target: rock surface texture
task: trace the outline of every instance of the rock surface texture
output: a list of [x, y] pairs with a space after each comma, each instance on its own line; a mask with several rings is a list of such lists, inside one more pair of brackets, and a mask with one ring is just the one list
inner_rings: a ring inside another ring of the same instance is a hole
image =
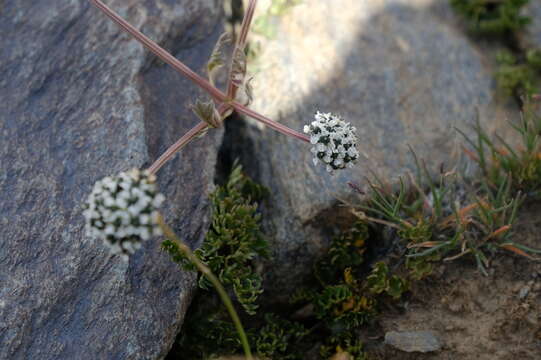
[[[125, 264], [117, 256], [111, 257], [103, 243], [85, 238], [83, 230], [82, 204], [96, 179], [135, 167], [146, 167], [169, 145], [197, 122], [186, 107], [199, 93], [197, 89], [131, 39], [87, 1], [8, 1], [0, 1], [0, 37], [3, 43], [0, 55], [0, 223], [2, 230], [0, 237], [0, 359], [157, 359], [166, 355], [179, 329], [194, 286], [193, 274], [183, 273], [159, 249], [159, 239], [149, 242]], [[112, 0], [106, 2], [133, 24], [191, 66], [201, 69], [221, 29], [221, 3], [217, 0]], [[217, 148], [223, 134], [218, 131], [191, 145], [159, 173], [160, 190], [167, 196], [164, 215], [182, 237], [194, 246], [202, 241], [209, 221], [208, 194], [212, 190]]]
[[526, 28], [524, 32], [521, 37], [522, 45], [527, 48], [541, 48], [541, 2], [536, 0], [531, 0], [526, 6], [523, 13], [531, 18], [531, 22]]
[[419, 352], [423, 353], [439, 351], [442, 347], [441, 342], [435, 334], [431, 331], [413, 331], [399, 332], [393, 331], [385, 334], [385, 344], [393, 347], [405, 352]]
[[272, 284], [271, 292], [286, 294], [297, 286], [311, 270], [312, 261], [328, 244], [330, 239], [318, 220], [336, 215], [338, 199], [350, 199], [353, 193], [346, 183], [353, 182], [364, 188], [370, 169], [388, 181], [415, 167], [407, 146], [412, 146], [420, 158], [424, 158], [435, 167], [443, 163], [449, 168], [460, 151], [458, 145], [462, 140], [454, 128], [459, 128], [473, 135], [471, 129], [478, 112], [482, 123], [489, 131], [496, 128], [505, 137], [506, 110], [497, 105], [494, 94], [495, 85], [490, 64], [460, 29], [454, 27], [453, 21], [441, 21], [453, 14], [438, 1], [369, 1], [347, 0], [326, 1], [306, 0], [281, 17], [277, 38], [264, 41], [255, 65], [254, 94], [254, 109], [297, 130], [313, 120], [316, 110], [338, 114], [357, 128], [360, 156], [356, 169], [339, 171], [331, 177], [322, 165], [314, 166], [311, 160], [310, 146], [249, 122], [237, 143], [248, 173], [271, 189], [272, 200], [264, 210], [264, 225], [271, 238], [274, 258], [264, 271], [267, 277], [266, 285]]

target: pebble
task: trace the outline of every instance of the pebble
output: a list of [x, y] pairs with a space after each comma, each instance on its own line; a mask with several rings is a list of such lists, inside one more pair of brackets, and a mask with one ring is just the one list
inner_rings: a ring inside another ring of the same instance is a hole
[[427, 330], [429, 331], [411, 331], [399, 332], [393, 331], [385, 333], [385, 344], [386, 344], [404, 352], [421, 352], [423, 353], [439, 351], [442, 347], [442, 343], [433, 331]]

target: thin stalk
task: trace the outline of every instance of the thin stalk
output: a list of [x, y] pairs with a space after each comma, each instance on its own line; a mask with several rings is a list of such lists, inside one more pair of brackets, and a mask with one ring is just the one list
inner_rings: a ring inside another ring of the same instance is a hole
[[195, 127], [190, 130], [165, 151], [147, 170], [152, 174], [156, 174], [159, 169], [187, 144], [208, 127], [208, 124], [204, 122], [199, 122]]
[[90, 0], [94, 5], [124, 30], [130, 34], [143, 45], [162, 60], [172, 66], [177, 71], [191, 80], [207, 92], [215, 99], [220, 102], [226, 101], [226, 95], [210, 84], [211, 83], [202, 77], [178, 60], [168, 52], [146, 36], [133, 26], [123, 19], [113, 10], [106, 5], [100, 0]]
[[[247, 9], [243, 18], [239, 36], [236, 43], [233, 53], [235, 55], [239, 51], [244, 51], [246, 44], [247, 35], [250, 28], [253, 17], [257, 3], [257, 0], [250, 0]], [[238, 85], [236, 83], [232, 78], [233, 72], [233, 65], [234, 55], [230, 65], [227, 88], [227, 96], [231, 99], [235, 99], [236, 93], [238, 89]]]
[[240, 338], [245, 355], [247, 360], [253, 360], [251, 351], [246, 334], [239, 317], [235, 309], [229, 296], [219, 280], [211, 271], [211, 270], [196, 257], [188, 246], [178, 238], [174, 232], [164, 221], [160, 214], [158, 218], [158, 222], [163, 232], [165, 237], [177, 244], [179, 248], [184, 254], [197, 268], [214, 286], [234, 323]]
[[[263, 123], [281, 133], [302, 140], [306, 142], [310, 142], [310, 138], [303, 134], [274, 121], [234, 101], [230, 100], [231, 98], [215, 87], [210, 83], [181, 62], [122, 18], [113, 10], [106, 5], [100, 0], [90, 0], [95, 6], [143, 45], [162, 60], [170, 65], [177, 71], [191, 80], [203, 89], [221, 105], [219, 109], [220, 114], [225, 114], [231, 107], [239, 112]], [[181, 149], [198, 135], [202, 131], [208, 126], [205, 122], [201, 122], [184, 135], [153, 163], [149, 169], [154, 174]], [[237, 46], [243, 48], [245, 44], [247, 34], [255, 8], [257, 1], [253, 0], [249, 4]], [[237, 90], [233, 87], [231, 91], [234, 96]], [[228, 93], [230, 87], [228, 84]]]
[[253, 118], [261, 122], [275, 130], [285, 135], [293, 137], [309, 143], [311, 138], [302, 133], [296, 131], [282, 124], [272, 120], [268, 118], [263, 115], [258, 113], [235, 101], [231, 101], [230, 104], [236, 111], [240, 113]]
[[[185, 146], [194, 139], [201, 133], [209, 127], [207, 123], [202, 121], [190, 130], [166, 150], [148, 169], [149, 173], [156, 174], [159, 169], [166, 163], [178, 152]], [[224, 116], [230, 110], [230, 106], [223, 103], [218, 109], [219, 115]]]
[[257, 0], [250, 0], [241, 26], [241, 29], [238, 42], [239, 48], [244, 48], [246, 43], [247, 35], [250, 28], [251, 23], [253, 19], [253, 15], [254, 15], [257, 3]]

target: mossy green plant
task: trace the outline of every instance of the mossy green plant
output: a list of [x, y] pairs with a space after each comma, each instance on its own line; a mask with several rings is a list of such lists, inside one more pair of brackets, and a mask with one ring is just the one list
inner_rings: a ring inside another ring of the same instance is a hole
[[[212, 208], [212, 223], [206, 238], [201, 247], [194, 252], [199, 259], [215, 272], [221, 281], [230, 288], [238, 302], [248, 315], [256, 315], [258, 297], [263, 292], [261, 276], [255, 271], [255, 259], [268, 256], [268, 243], [261, 231], [259, 222], [258, 203], [264, 200], [268, 195], [266, 188], [254, 182], [242, 172], [242, 167], [236, 162], [226, 184], [219, 186], [211, 196]], [[205, 291], [210, 287], [205, 278], [199, 277], [199, 286], [204, 293], [199, 293], [185, 320], [182, 332], [169, 358], [196, 359], [209, 359], [216, 356], [236, 354], [242, 351], [242, 346], [234, 325], [214, 294]], [[296, 342], [308, 333], [301, 324], [270, 314], [262, 314], [256, 322], [259, 326], [253, 326], [247, 330], [248, 341], [259, 357], [281, 360], [293, 360], [302, 358], [297, 350], [288, 345]], [[194, 270], [194, 266], [178, 250], [174, 242], [164, 241], [163, 247], [185, 270]]]
[[366, 277], [366, 285], [371, 293], [376, 294], [382, 294], [384, 293], [390, 296], [394, 299], [399, 299], [402, 295], [402, 294], [408, 290], [408, 284], [406, 280], [396, 275], [389, 275], [389, 270], [387, 265], [383, 262], [379, 262], [374, 265], [372, 272]]
[[538, 91], [539, 87], [539, 79], [541, 67], [539, 64], [541, 57], [538, 51], [530, 50], [527, 54], [526, 59], [521, 61], [509, 51], [502, 51], [497, 56], [498, 67], [496, 75], [498, 86], [505, 95], [510, 95], [519, 98], [522, 96], [530, 97]]
[[471, 30], [475, 32], [487, 35], [500, 35], [517, 31], [524, 28], [532, 20], [527, 16], [523, 15], [521, 11], [529, 0], [450, 0], [452, 7], [465, 18]]
[[368, 360], [368, 355], [364, 351], [362, 341], [355, 337], [355, 333], [352, 332], [344, 334], [340, 337], [333, 337], [326, 342], [326, 344], [320, 347], [320, 356], [324, 359], [335, 359], [335, 358], [347, 360]]
[[[242, 173], [242, 166], [235, 164], [228, 181], [224, 186], [219, 186], [211, 196], [212, 208], [212, 223], [205, 240], [200, 248], [194, 251], [195, 255], [214, 272], [222, 283], [226, 286], [231, 286], [238, 302], [242, 305], [246, 313], [253, 315], [257, 308], [256, 302], [258, 297], [262, 292], [262, 278], [255, 270], [254, 259], [268, 256], [268, 244], [263, 235], [260, 228], [260, 216], [257, 212], [257, 201], [261, 201], [267, 194], [267, 190], [252, 181]], [[189, 262], [171, 241], [164, 241], [162, 246], [185, 270], [195, 270], [193, 264]], [[210, 285], [205, 277], [199, 275], [199, 285], [201, 289], [209, 289]]]

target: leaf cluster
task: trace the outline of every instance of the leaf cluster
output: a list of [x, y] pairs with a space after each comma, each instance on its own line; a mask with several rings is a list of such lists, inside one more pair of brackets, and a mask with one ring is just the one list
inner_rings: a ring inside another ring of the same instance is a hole
[[357, 338], [356, 338], [354, 333], [348, 333], [338, 337], [333, 337], [328, 340], [326, 344], [320, 347], [320, 354], [323, 359], [336, 359], [359, 360], [367, 360], [368, 358], [367, 354], [363, 350], [363, 343]]
[[[257, 212], [257, 202], [263, 199], [268, 192], [265, 188], [255, 183], [243, 174], [241, 166], [236, 164], [226, 184], [217, 188], [211, 196], [212, 208], [212, 223], [202, 246], [193, 252], [201, 261], [206, 264], [225, 286], [231, 286], [237, 300], [248, 314], [255, 314], [257, 297], [263, 292], [261, 276], [255, 270], [254, 260], [259, 257], [268, 256], [268, 244], [263, 235], [260, 228], [260, 216]], [[166, 240], [161, 246], [171, 255], [173, 260], [178, 263], [186, 270], [195, 271], [195, 267], [190, 263], [172, 242]], [[212, 286], [205, 276], [199, 276], [199, 287], [208, 291]]]
[[367, 322], [375, 312], [374, 300], [363, 294], [356, 278], [356, 274], [360, 272], [360, 266], [364, 261], [364, 255], [366, 251], [366, 242], [369, 237], [369, 230], [367, 224], [362, 222], [357, 222], [350, 230], [341, 234], [333, 239], [327, 253], [318, 260], [314, 268], [314, 273], [319, 282], [319, 290], [297, 293], [292, 300], [311, 302], [314, 306], [314, 311], [317, 318], [324, 321], [333, 333], [355, 328]]
[[263, 358], [285, 360], [294, 360], [303, 358], [303, 354], [295, 349], [291, 344], [297, 343], [309, 333], [304, 326], [299, 323], [287, 320], [273, 314], [265, 314], [265, 325], [260, 328], [258, 332], [252, 335], [253, 340], [257, 354]]
[[317, 264], [314, 269], [314, 273], [317, 279], [323, 284], [329, 284], [334, 282], [343, 276], [344, 270], [357, 267], [364, 262], [364, 255], [366, 251], [366, 241], [369, 237], [369, 230], [367, 225], [362, 222], [357, 222], [350, 230], [334, 238], [328, 251], [322, 258], [318, 260]]
[[486, 35], [499, 35], [517, 31], [523, 28], [532, 20], [527, 16], [522, 15], [521, 10], [530, 0], [449, 0], [455, 11], [464, 17], [472, 31]]
[[502, 90], [504, 94], [513, 96], [517, 98], [524, 96], [529, 97], [535, 94], [539, 89], [539, 77], [541, 74], [541, 50], [529, 49], [524, 57], [518, 57], [507, 51], [500, 52], [497, 56], [498, 68], [496, 74], [496, 78], [498, 83], [498, 87]]
[[374, 266], [372, 271], [366, 280], [366, 285], [371, 293], [376, 294], [386, 294], [397, 300], [401, 298], [402, 294], [408, 290], [408, 284], [406, 280], [396, 275], [389, 275], [389, 270], [387, 265], [382, 262], [377, 262]]
[[[192, 360], [209, 359], [221, 356], [237, 354], [243, 350], [233, 324], [218, 303], [211, 301], [204, 301], [196, 307], [194, 312], [190, 312], [185, 322], [178, 348], [175, 352], [179, 359]], [[288, 320], [268, 312], [262, 318], [261, 323], [248, 329], [247, 334], [250, 345], [259, 358], [278, 360], [303, 360], [303, 350], [293, 345], [302, 340], [308, 333], [304, 326], [299, 323]]]

